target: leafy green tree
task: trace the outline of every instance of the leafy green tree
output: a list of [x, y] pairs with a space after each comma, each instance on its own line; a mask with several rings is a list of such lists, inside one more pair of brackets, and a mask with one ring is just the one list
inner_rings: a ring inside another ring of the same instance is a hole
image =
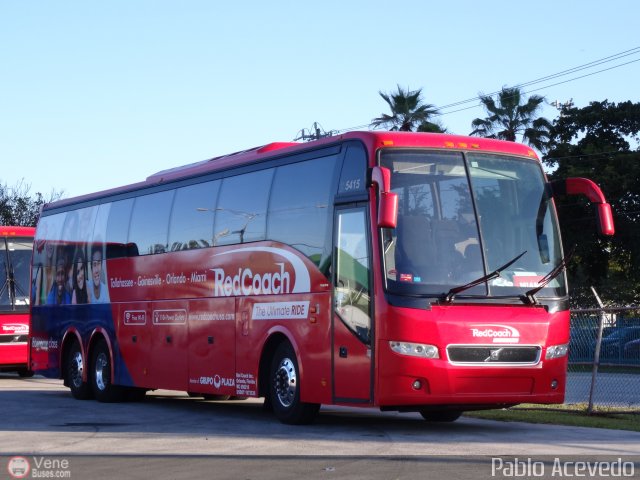
[[438, 124], [430, 121], [432, 117], [438, 114], [438, 110], [434, 105], [424, 103], [421, 97], [422, 89], [414, 90], [404, 89], [398, 85], [397, 92], [385, 93], [380, 90], [379, 94], [388, 105], [391, 111], [391, 115], [383, 113], [380, 117], [372, 119], [371, 126], [375, 128], [379, 127], [386, 128], [392, 131], [414, 131], [418, 128], [425, 129], [419, 131], [443, 131], [442, 127]]
[[472, 121], [473, 130], [470, 135], [513, 141], [517, 140], [518, 136], [522, 136], [522, 141], [541, 151], [545, 150], [546, 142], [548, 141], [551, 124], [546, 118], [537, 116], [545, 98], [534, 94], [525, 101], [522, 93], [518, 87], [503, 87], [498, 94], [497, 103], [492, 96], [480, 95], [480, 100], [489, 115], [485, 118], [477, 118]]
[[589, 287], [594, 286], [599, 292], [602, 299], [617, 304], [640, 303], [640, 198], [640, 151], [638, 147], [638, 134], [640, 130], [640, 103], [624, 102], [617, 104], [606, 101], [594, 102], [583, 108], [563, 108], [559, 117], [554, 121], [548, 150], [543, 160], [547, 165], [557, 169], [550, 175], [551, 179], [561, 179], [571, 177], [586, 177], [597, 183], [602, 189], [613, 209], [616, 234], [611, 239], [598, 238], [595, 232], [595, 218], [593, 208], [587, 201], [578, 197], [561, 198], [556, 201], [565, 245], [576, 245], [576, 253], [569, 267], [572, 294], [582, 306], [594, 304], [594, 300]]
[[[592, 102], [586, 107], [581, 108], [573, 107], [564, 107], [559, 118], [555, 120], [551, 132], [551, 140], [549, 144], [549, 151], [544, 160], [550, 166], [556, 166], [555, 158], [579, 157], [583, 158], [587, 155], [628, 152], [632, 151], [631, 142], [638, 144], [638, 133], [640, 129], [640, 103], [624, 102], [616, 104], [605, 100]], [[565, 161], [563, 165], [573, 164]]]
[[441, 123], [437, 121], [433, 122], [427, 121], [420, 124], [417, 129], [418, 132], [429, 133], [448, 133], [448, 131]]
[[4, 225], [21, 226], [35, 226], [37, 222], [42, 205], [46, 203], [60, 199], [63, 193], [52, 191], [47, 200], [41, 193], [37, 192], [33, 198], [30, 194], [30, 186], [21, 181], [16, 186], [11, 188], [4, 184], [0, 184], [0, 224]]

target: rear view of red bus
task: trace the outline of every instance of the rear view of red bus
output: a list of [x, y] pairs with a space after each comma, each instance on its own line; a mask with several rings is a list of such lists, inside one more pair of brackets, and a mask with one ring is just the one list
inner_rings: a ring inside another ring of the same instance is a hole
[[28, 355], [29, 311], [30, 285], [30, 267], [35, 229], [30, 227], [20, 227], [0, 226], [0, 371], [8, 371], [17, 372], [22, 376], [30, 376], [27, 359]]
[[322, 405], [344, 405], [417, 412], [430, 421], [453, 421], [465, 410], [496, 408], [523, 403], [563, 403], [569, 338], [568, 294], [565, 264], [553, 198], [560, 195], [585, 195], [595, 206], [601, 234], [613, 235], [612, 211], [597, 185], [581, 177], [549, 183], [533, 150], [512, 142], [436, 134], [388, 132], [354, 132], [305, 144], [275, 143], [156, 173], [140, 183], [46, 205], [38, 223], [33, 260], [31, 367], [42, 375], [63, 379], [74, 397], [108, 402], [141, 397], [150, 389], [174, 389], [210, 399], [262, 397], [280, 421], [297, 424], [311, 421]]

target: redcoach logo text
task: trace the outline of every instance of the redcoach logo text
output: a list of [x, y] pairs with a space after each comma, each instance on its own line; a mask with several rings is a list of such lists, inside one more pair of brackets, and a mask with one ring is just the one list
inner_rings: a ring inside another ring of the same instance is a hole
[[255, 273], [249, 268], [238, 268], [237, 273], [233, 274], [227, 274], [224, 269], [220, 268], [211, 269], [214, 273], [214, 296], [242, 296], [272, 294], [283, 294], [290, 293], [291, 289], [291, 281], [289, 273], [285, 271], [284, 263], [276, 263], [277, 271], [268, 272], [261, 274]]
[[472, 337], [477, 338], [490, 339], [495, 343], [515, 343], [519, 341], [520, 335], [519, 331], [513, 327], [502, 325], [476, 325], [471, 328]]
[[2, 332], [4, 333], [21, 334], [27, 334], [29, 333], [29, 329], [28, 325], [24, 324], [7, 324], [2, 326]]
[[[297, 293], [310, 292], [310, 276], [304, 262], [297, 254], [280, 247], [272, 246], [257, 245], [249, 247], [243, 247], [225, 251], [214, 256], [216, 261], [223, 263], [218, 267], [209, 269], [213, 272], [213, 296], [220, 297]], [[247, 264], [251, 265], [255, 269], [249, 268]]]

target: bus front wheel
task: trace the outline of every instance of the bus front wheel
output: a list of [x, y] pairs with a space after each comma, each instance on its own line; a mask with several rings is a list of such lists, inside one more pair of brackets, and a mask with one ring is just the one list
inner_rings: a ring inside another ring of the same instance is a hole
[[295, 352], [289, 342], [283, 342], [277, 348], [271, 363], [269, 393], [269, 402], [277, 419], [286, 424], [307, 424], [313, 421], [319, 410], [320, 404], [300, 402], [300, 373]]
[[118, 402], [123, 399], [123, 389], [113, 384], [111, 372], [112, 369], [109, 348], [104, 340], [99, 340], [92, 349], [91, 353], [91, 371], [90, 369], [91, 386], [95, 397], [98, 401], [107, 403]]

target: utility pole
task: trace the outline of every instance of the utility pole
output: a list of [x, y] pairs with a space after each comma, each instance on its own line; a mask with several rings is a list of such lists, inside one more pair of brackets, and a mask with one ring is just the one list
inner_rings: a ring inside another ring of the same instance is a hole
[[564, 102], [564, 103], [557, 100], [555, 100], [549, 104], [559, 110], [561, 116], [565, 114], [568, 109], [573, 107], [574, 105], [572, 97], [570, 100]]
[[293, 140], [296, 141], [300, 140], [305, 141], [312, 141], [321, 139], [327, 137], [333, 136], [336, 133], [332, 130], [326, 132], [318, 122], [313, 122], [311, 129], [304, 128], [298, 132], [298, 136]]

